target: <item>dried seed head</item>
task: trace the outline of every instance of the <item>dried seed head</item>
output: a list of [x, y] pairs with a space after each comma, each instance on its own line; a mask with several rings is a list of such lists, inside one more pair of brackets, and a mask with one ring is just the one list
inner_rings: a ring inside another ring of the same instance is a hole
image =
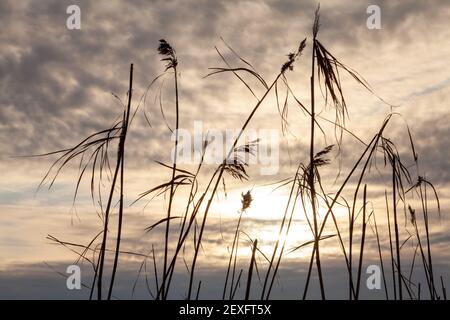
[[306, 46], [306, 38], [303, 40], [302, 40], [296, 52], [288, 54], [288, 61], [286, 61], [283, 65], [281, 69], [282, 74], [283, 73], [288, 70], [292, 71], [293, 69], [293, 65], [297, 58], [299, 57]]
[[314, 158], [313, 163], [314, 161], [314, 166], [317, 167], [329, 164], [330, 163], [330, 159], [326, 157], [332, 150], [334, 146], [335, 145], [329, 145], [315, 155]]
[[315, 12], [315, 18], [313, 26], [313, 36], [315, 39], [317, 35], [320, 27], [320, 4], [319, 4]]
[[253, 199], [251, 195], [250, 190], [245, 193], [246, 194], [242, 193], [241, 196], [242, 194], [242, 198], [241, 203], [242, 201], [242, 206], [241, 210], [242, 212], [249, 208]]
[[221, 165], [222, 166], [224, 171], [230, 174], [233, 178], [238, 179], [242, 181], [244, 180], [248, 180], [249, 177], [246, 171], [245, 167], [248, 166], [247, 163], [243, 162], [240, 158], [236, 157], [232, 160], [229, 160]]
[[408, 207], [408, 208], [410, 215], [410, 219], [412, 224], [415, 225], [416, 219], [415, 210], [413, 209], [412, 208], [409, 204]]
[[176, 57], [176, 53], [172, 46], [166, 41], [167, 40], [162, 39], [158, 41], [160, 42], [158, 49], [159, 54], [160, 54], [166, 57], [161, 60], [162, 61], [167, 61], [166, 70], [170, 69], [171, 68], [176, 68], [178, 62]]
[[242, 181], [244, 180], [248, 180], [249, 177], [246, 171], [246, 167], [248, 167], [248, 157], [254, 155], [255, 150], [257, 147], [260, 139], [257, 139], [252, 141], [248, 142], [243, 145], [235, 147], [232, 154], [226, 160], [222, 165], [224, 171], [228, 173], [233, 177]]
[[261, 139], [257, 139], [248, 142], [243, 145], [239, 146], [234, 148], [234, 152], [235, 154], [239, 154], [240, 153], [246, 155], [244, 154], [254, 155], [255, 153], [255, 148], [256, 150]]

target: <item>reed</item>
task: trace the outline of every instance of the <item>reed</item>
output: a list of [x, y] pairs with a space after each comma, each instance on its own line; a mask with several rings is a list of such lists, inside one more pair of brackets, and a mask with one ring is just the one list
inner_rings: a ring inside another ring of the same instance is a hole
[[314, 160], [315, 126], [315, 95], [314, 88], [315, 84], [314, 80], [317, 39], [317, 35], [319, 30], [319, 6], [316, 11], [313, 29], [313, 48], [312, 52], [311, 75], [311, 82], [310, 86], [311, 92], [311, 111], [310, 154], [310, 159], [309, 184], [311, 199], [311, 205], [313, 213], [314, 231], [314, 243], [316, 262], [317, 269], [320, 287], [321, 296], [324, 301], [325, 298], [325, 290], [323, 280], [320, 257], [319, 248], [318, 225], [318, 214], [316, 204], [315, 179], [315, 173], [313, 164]]
[[356, 289], [355, 300], [358, 300], [359, 298], [361, 279], [362, 269], [364, 250], [367, 223], [366, 219], [367, 191], [367, 185], [364, 186], [363, 197], [363, 206], [362, 227], [362, 231], [361, 240], [360, 253], [358, 269]]
[[258, 242], [258, 240], [256, 239], [253, 244], [253, 246], [251, 258], [250, 265], [248, 273], [247, 287], [246, 288], [245, 296], [244, 300], [249, 300], [250, 294], [251, 285], [252, 279], [253, 270], [255, 263], [255, 258]]
[[[116, 122], [110, 127], [91, 134], [72, 147], [36, 156], [44, 156], [59, 155], [50, 167], [39, 184], [38, 189], [47, 183], [50, 189], [63, 169], [79, 158], [79, 168], [73, 200], [73, 205], [75, 203], [82, 180], [90, 170], [90, 192], [93, 204], [98, 201], [101, 214], [97, 214], [103, 223], [102, 230], [91, 240], [87, 246], [81, 246], [85, 249], [78, 255], [78, 259], [90, 261], [94, 270], [94, 276], [90, 290], [90, 299], [94, 297], [95, 288], [97, 288], [97, 299], [102, 299], [103, 277], [105, 270], [105, 255], [107, 251], [108, 230], [117, 181], [119, 179], [119, 203], [118, 226], [112, 271], [107, 296], [109, 300], [112, 296], [115, 276], [119, 259], [123, 215], [124, 171], [125, 144], [130, 121], [133, 79], [133, 63], [130, 67], [128, 102], [125, 106], [119, 98], [115, 96], [120, 102], [123, 109], [121, 120]], [[96, 240], [101, 237], [101, 241], [97, 261], [91, 261], [86, 256]], [[113, 141], [118, 141], [114, 169], [112, 170], [109, 158], [110, 146]], [[103, 206], [102, 197], [102, 188], [106, 176], [110, 178], [106, 207]], [[61, 245], [71, 248], [80, 244], [63, 242], [51, 237], [50, 239]]]
[[130, 118], [132, 96], [133, 84], [133, 64], [131, 64], [130, 69], [129, 87], [127, 108], [124, 112], [122, 130], [121, 137], [119, 145], [120, 169], [120, 195], [119, 204], [118, 227], [117, 234], [116, 247], [113, 265], [111, 278], [110, 285], [108, 293], [108, 300], [110, 300], [112, 295], [115, 277], [118, 263], [119, 259], [120, 245], [122, 232], [122, 227], [124, 207], [124, 173], [125, 151], [125, 144]]
[[[232, 244], [230, 254], [226, 275], [222, 297], [222, 300], [224, 300], [226, 294], [231, 265], [233, 258], [237, 256], [237, 251], [239, 235], [241, 222], [243, 213], [249, 208], [253, 200], [250, 191], [247, 191], [246, 195], [242, 193], [242, 201], [241, 199], [242, 206], [239, 215], [238, 221], [236, 227]], [[235, 263], [234, 265], [233, 270], [233, 277], [231, 283], [230, 294], [231, 298], [234, 278]]]
[[[440, 203], [436, 188], [421, 174], [418, 157], [411, 131], [407, 128], [417, 179], [414, 183], [411, 177], [412, 168], [397, 149], [397, 145], [388, 136], [388, 127], [398, 114], [389, 112], [368, 143], [346, 127], [349, 112], [340, 77], [345, 74], [384, 103], [363, 77], [336, 58], [319, 39], [320, 14], [318, 6], [315, 12], [312, 30], [309, 92], [310, 106], [305, 105], [291, 87], [287, 76], [302, 55], [306, 45], [306, 39], [300, 42], [270, 82], [266, 81], [247, 60], [243, 58], [222, 39], [226, 47], [239, 62], [237, 67], [216, 47], [217, 54], [226, 66], [211, 68], [205, 79], [230, 73], [242, 84], [256, 100], [224, 158], [203, 181], [204, 159], [209, 141], [204, 141], [201, 159], [192, 172], [184, 169], [177, 162], [179, 138], [178, 133], [183, 115], [180, 109], [178, 70], [178, 60], [174, 48], [165, 40], [160, 40], [158, 51], [166, 65], [164, 73], [156, 77], [149, 85], [147, 91], [165, 76], [173, 77], [173, 92], [175, 104], [175, 129], [174, 156], [171, 164], [157, 163], [170, 172], [170, 179], [141, 193], [137, 199], [167, 195], [167, 209], [163, 218], [144, 229], [148, 234], [160, 226], [164, 227], [163, 255], [159, 262], [153, 244], [148, 254], [133, 252], [121, 249], [124, 212], [126, 138], [139, 106], [132, 111], [133, 63], [130, 68], [127, 103], [122, 105], [121, 119], [106, 129], [96, 132], [72, 147], [38, 156], [59, 156], [44, 176], [39, 188], [48, 183], [50, 188], [62, 169], [76, 158], [81, 158], [74, 196], [75, 201], [83, 176], [91, 169], [90, 189], [93, 202], [100, 211], [101, 229], [87, 244], [78, 244], [48, 236], [49, 240], [77, 254], [77, 261], [87, 261], [95, 272], [90, 288], [90, 297], [104, 298], [104, 280], [107, 267], [107, 254], [114, 255], [106, 299], [114, 298], [114, 285], [120, 258], [124, 255], [132, 255], [143, 259], [133, 291], [140, 276], [150, 261], [153, 269], [154, 287], [146, 281], [148, 290], [153, 299], [168, 300], [178, 261], [182, 258], [186, 266], [188, 282], [185, 298], [198, 300], [206, 281], [197, 278], [196, 272], [212, 205], [222, 185], [225, 189], [227, 176], [242, 182], [249, 180], [247, 157], [252, 156], [260, 141], [241, 142], [243, 135], [262, 106], [274, 94], [283, 132], [288, 133], [288, 106], [292, 101], [304, 115], [309, 127], [306, 159], [296, 159], [297, 168], [294, 175], [277, 183], [279, 188], [286, 187], [289, 191], [277, 230], [277, 237], [267, 255], [263, 251], [263, 239], [255, 240], [243, 230], [243, 216], [254, 200], [251, 191], [243, 193], [235, 227], [230, 232], [231, 244], [228, 256], [224, 284], [219, 290], [223, 300], [243, 296], [245, 300], [257, 295], [261, 300], [269, 300], [286, 255], [297, 250], [309, 248], [311, 254], [305, 262], [307, 273], [301, 298], [306, 299], [311, 286], [313, 270], [316, 269], [321, 300], [329, 297], [325, 281], [327, 259], [321, 250], [328, 239], [336, 237], [348, 277], [348, 300], [361, 299], [361, 286], [364, 262], [368, 259], [368, 238], [375, 236], [378, 259], [381, 265], [385, 299], [423, 299], [423, 283], [414, 283], [414, 269], [422, 266], [431, 300], [446, 299], [446, 290], [443, 278], [434, 273], [430, 222], [431, 207], [435, 205], [440, 216]], [[330, 193], [321, 175], [323, 168], [332, 163], [332, 152], [340, 156], [344, 133], [363, 145], [360, 155], [347, 170], [334, 193]], [[371, 168], [376, 167], [379, 156], [383, 158], [384, 172], [389, 172], [389, 181], [385, 186], [385, 204], [380, 213], [387, 218], [386, 225], [377, 224], [375, 209], [368, 212]], [[304, 215], [311, 231], [311, 239], [293, 248], [288, 248], [288, 237], [295, 232], [294, 223], [297, 215]], [[111, 237], [110, 227], [116, 200], [118, 204], [116, 241], [114, 250], [107, 247]], [[334, 111], [334, 120], [321, 115], [316, 89], [320, 87], [325, 105]], [[408, 255], [401, 249], [411, 241], [416, 241], [409, 277], [405, 271]], [[242, 266], [238, 248], [249, 238], [252, 257]], [[319, 147], [320, 135], [327, 141], [324, 124], [333, 126], [335, 143]], [[418, 198], [422, 214], [419, 219], [409, 200], [413, 196]], [[100, 186], [107, 175], [108, 179], [106, 205], [101, 201], [102, 193]], [[343, 223], [335, 213], [339, 205], [349, 212]], [[117, 145], [113, 164], [109, 158], [111, 146], [117, 141]], [[404, 231], [412, 225], [415, 233], [403, 240]], [[253, 286], [255, 271], [261, 284], [260, 292]], [[176, 191], [180, 188], [186, 188], [188, 195], [186, 200]], [[403, 205], [405, 215], [405, 227], [402, 229], [400, 209]], [[247, 81], [247, 76], [257, 83], [262, 94]], [[389, 250], [382, 250], [384, 241], [389, 243]], [[407, 208], [411, 223], [406, 227]], [[186, 250], [191, 239], [193, 244], [192, 250]], [[372, 226], [373, 236], [367, 229], [367, 225]], [[359, 245], [355, 240], [361, 233]], [[163, 114], [162, 102], [160, 98], [160, 109]], [[330, 234], [324, 234], [325, 230], [332, 230]], [[265, 264], [257, 262], [262, 257]], [[393, 293], [387, 288], [391, 284]], [[88, 257], [91, 252], [95, 258]]]
[[[175, 136], [173, 160], [172, 171], [172, 176], [171, 180], [167, 213], [165, 233], [164, 258], [163, 274], [166, 275], [167, 271], [167, 265], [169, 245], [170, 223], [172, 217], [171, 213], [174, 196], [175, 178], [177, 171], [177, 158], [179, 138], [179, 100], [178, 83], [177, 68], [178, 62], [175, 51], [169, 43], [163, 39], [161, 39], [158, 51], [164, 58], [161, 60], [167, 62], [166, 71], [172, 69], [174, 74], [175, 107]], [[161, 289], [162, 287], [162, 297], [166, 298], [165, 292], [166, 288], [166, 277], [165, 275], [162, 280]]]

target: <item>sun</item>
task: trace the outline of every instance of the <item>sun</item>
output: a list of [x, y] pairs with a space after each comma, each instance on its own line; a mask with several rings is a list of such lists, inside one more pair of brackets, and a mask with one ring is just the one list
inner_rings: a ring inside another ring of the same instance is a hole
[[[242, 221], [242, 230], [253, 239], [258, 239], [259, 243], [259, 249], [263, 252], [269, 254], [273, 249], [274, 244], [278, 241], [280, 250], [283, 245], [286, 253], [290, 252], [287, 257], [296, 257], [310, 254], [308, 250], [296, 250], [291, 253], [292, 249], [313, 240], [313, 235], [304, 214], [303, 208], [298, 202], [287, 236], [286, 233], [291, 212], [291, 207], [287, 212], [284, 225], [280, 233], [282, 221], [286, 211], [286, 205], [289, 197], [288, 190], [284, 189], [275, 190], [273, 186], [254, 187], [251, 191], [250, 190], [253, 200], [250, 206], [243, 214]], [[233, 218], [237, 219], [237, 214], [230, 217], [230, 213], [238, 213], [241, 205], [241, 194], [247, 192], [247, 189], [236, 189], [228, 192], [227, 201], [221, 201], [213, 206], [213, 212], [223, 220]], [[308, 244], [304, 248], [308, 248]]]

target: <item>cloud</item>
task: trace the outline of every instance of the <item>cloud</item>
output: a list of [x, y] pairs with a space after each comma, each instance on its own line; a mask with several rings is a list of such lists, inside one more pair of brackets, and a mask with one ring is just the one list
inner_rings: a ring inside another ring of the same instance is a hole
[[[1, 228], [13, 234], [1, 239], [0, 246], [9, 248], [9, 261], [36, 260], [42, 244], [43, 235], [67, 223], [69, 218], [56, 219], [51, 213], [41, 218], [41, 213], [70, 206], [76, 168], [76, 162], [63, 173], [52, 196], [45, 194], [33, 199], [34, 187], [53, 159], [43, 158], [13, 159], [9, 156], [41, 153], [73, 145], [88, 135], [111, 125], [122, 113], [121, 105], [110, 93], [126, 99], [130, 62], [135, 65], [134, 104], [136, 108], [151, 81], [165, 69], [156, 50], [160, 38], [166, 39], [176, 48], [179, 62], [181, 127], [191, 129], [195, 120], [203, 120], [205, 129], [239, 129], [257, 101], [233, 74], [204, 78], [210, 67], [225, 66], [214, 47], [234, 66], [246, 65], [219, 39], [224, 39], [271, 84], [289, 54], [303, 38], [308, 37], [308, 47], [287, 78], [298, 98], [309, 107], [309, 78], [311, 26], [316, 5], [314, 1], [166, 1], [55, 1], [0, 1], [0, 17], [4, 30], [0, 35], [0, 167], [3, 175], [0, 191], [1, 209], [12, 214], [1, 216]], [[441, 201], [447, 205], [450, 180], [449, 143], [450, 128], [447, 102], [450, 98], [447, 57], [450, 53], [448, 19], [450, 4], [445, 1], [380, 1], [373, 2], [329, 1], [322, 3], [320, 41], [342, 62], [360, 72], [372, 85], [377, 94], [398, 107], [392, 110], [401, 113], [411, 128], [421, 165], [421, 172], [442, 188]], [[170, 163], [171, 137], [157, 101], [160, 80], [149, 92], [132, 125], [127, 146], [127, 199], [135, 199], [140, 192], [168, 180], [171, 173], [153, 162], [157, 160]], [[348, 101], [350, 117], [348, 128], [355, 131], [364, 141], [370, 141], [391, 109], [356, 85], [350, 76], [342, 74], [343, 89]], [[291, 132], [282, 142], [279, 177], [292, 176], [298, 163], [308, 161], [309, 121], [291, 99], [289, 106], [289, 119]], [[324, 179], [332, 185], [338, 169], [346, 174], [364, 147], [345, 135], [341, 168], [337, 158], [321, 171]], [[252, 128], [281, 128], [275, 99], [272, 94], [249, 123]], [[398, 144], [400, 152], [410, 164], [409, 139], [404, 121], [397, 116], [386, 134]], [[251, 181], [244, 183], [226, 179], [229, 193], [274, 182], [278, 177], [260, 176], [258, 166], [249, 168]], [[161, 89], [165, 119], [172, 128], [174, 121], [173, 78], [168, 74]], [[82, 29], [70, 31], [65, 26], [67, 5], [75, 3], [82, 8]], [[129, 241], [134, 249], [146, 249], [137, 236], [145, 223], [151, 223], [152, 219], [135, 219], [129, 222]], [[382, 11], [382, 30], [368, 30], [366, 26], [368, 4], [378, 4]], [[388, 173], [380, 175], [373, 171], [367, 181], [375, 198], [382, 199]], [[15, 281], [34, 281], [42, 270], [36, 270], [36, 274], [3, 280], [10, 288]], [[317, 104], [322, 116], [333, 119], [334, 111], [325, 107], [318, 91]], [[213, 224], [207, 245], [224, 244], [216, 237], [221, 228]], [[87, 192], [82, 190], [79, 211], [84, 211], [90, 204]], [[265, 89], [250, 77], [245, 76], [260, 98]], [[96, 231], [97, 221], [93, 225], [80, 227], [78, 236]], [[159, 199], [149, 210], [158, 214], [163, 210], [163, 200]], [[317, 137], [316, 150], [335, 142]], [[267, 221], [251, 220], [251, 224], [263, 228]], [[29, 247], [14, 253], [14, 245], [24, 245]], [[143, 116], [144, 108], [153, 127], [148, 126]], [[333, 134], [333, 126], [325, 125], [327, 133]], [[55, 278], [44, 278], [43, 283], [54, 283]], [[18, 239], [21, 234], [29, 235], [28, 241]], [[48, 293], [53, 298], [59, 289]], [[33, 297], [39, 289], [28, 293]], [[35, 226], [40, 232], [30, 232]], [[441, 235], [441, 241], [447, 243], [447, 239]], [[10, 296], [20, 296], [19, 290]]]

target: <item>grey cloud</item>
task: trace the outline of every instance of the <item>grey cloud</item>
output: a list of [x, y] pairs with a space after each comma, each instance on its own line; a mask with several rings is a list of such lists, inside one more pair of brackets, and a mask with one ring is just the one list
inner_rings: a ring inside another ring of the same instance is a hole
[[[164, 70], [156, 50], [159, 38], [165, 38], [175, 46], [180, 62], [181, 105], [183, 126], [189, 127], [194, 119], [204, 120], [207, 127], [239, 127], [255, 102], [240, 82], [231, 75], [202, 79], [211, 66], [224, 66], [214, 49], [215, 44], [235, 66], [240, 63], [219, 40], [220, 35], [270, 81], [278, 72], [288, 53], [305, 37], [309, 37], [316, 1], [286, 1], [133, 1], [124, 3], [105, 1], [48, 1], [0, 1], [0, 19], [5, 27], [0, 36], [0, 145], [4, 169], [26, 175], [34, 160], [27, 162], [5, 160], [6, 155], [44, 152], [72, 145], [92, 132], [104, 128], [120, 115], [120, 106], [109, 93], [113, 92], [121, 97], [126, 95], [129, 63], [135, 63], [135, 106], [152, 79]], [[335, 2], [322, 5], [321, 41], [349, 65], [362, 65], [378, 85], [398, 90], [393, 84], [403, 82], [412, 85], [402, 91], [402, 97], [414, 92], [426, 99], [446, 88], [448, 83], [431, 80], [428, 87], [414, 85], [437, 70], [446, 71], [446, 64], [436, 60], [436, 65], [422, 67], [424, 51], [414, 52], [415, 47], [429, 45], [428, 39], [445, 39], [445, 29], [449, 7], [448, 1], [377, 1], [382, 10], [383, 31], [367, 31], [365, 24], [367, 2]], [[170, 135], [157, 106], [152, 104], [153, 92], [146, 105], [153, 128], [148, 127], [140, 112], [133, 124], [127, 151], [127, 165], [140, 182], [149, 176], [148, 186], [169, 178], [152, 160], [168, 161], [171, 147], [168, 143]], [[444, 187], [448, 186], [450, 166], [448, 158], [450, 128], [447, 109], [433, 100], [433, 111], [422, 116], [403, 108], [413, 125], [413, 132], [423, 169], [431, 179]], [[307, 134], [302, 130], [298, 142], [290, 146], [292, 160], [288, 159], [286, 144], [281, 145], [281, 177], [292, 176], [299, 161], [308, 162], [308, 146], [302, 141]], [[413, 66], [394, 68], [399, 61], [378, 63], [393, 66], [390, 75], [378, 77], [380, 70], [369, 67], [384, 51], [397, 52], [403, 48], [410, 49], [408, 56], [393, 55], [398, 61], [417, 56]], [[379, 115], [384, 111], [355, 108], [350, 111], [355, 114], [356, 127], [366, 140], [375, 133]], [[77, 2], [82, 8], [82, 31], [69, 31], [65, 28], [66, 6]], [[304, 66], [310, 59], [301, 58], [294, 73], [287, 75], [299, 92], [299, 96], [307, 105], [308, 93], [303, 91], [300, 78], [308, 79]], [[363, 147], [347, 139], [343, 151], [342, 173], [346, 174]], [[271, 110], [262, 116], [258, 115], [250, 125], [268, 127], [279, 120], [274, 102], [270, 102], [264, 111]], [[19, 193], [3, 192], [0, 198], [3, 205], [19, 204], [30, 196], [32, 188], [21, 188]], [[250, 168], [251, 181], [242, 184], [227, 178], [228, 187], [234, 188], [267, 183], [268, 178], [258, 175], [258, 168]], [[36, 275], [42, 276], [42, 269], [34, 273], [29, 270], [26, 276], [8, 277], [2, 274], [1, 281], [11, 288], [17, 280], [24, 287], [24, 281], [36, 281]], [[399, 143], [401, 153], [410, 156], [408, 137], [403, 127], [388, 134]], [[171, 124], [174, 118], [171, 80], [163, 91], [166, 117]], [[60, 186], [64, 192], [39, 203], [43, 206], [70, 204], [70, 196], [66, 185]], [[216, 245], [221, 242], [215, 237], [221, 229], [214, 225], [204, 244]], [[338, 163], [334, 158], [333, 163], [322, 171], [325, 178], [335, 177]], [[380, 186], [388, 176], [373, 173], [366, 181]], [[130, 236], [127, 240], [133, 249], [146, 250], [145, 244]], [[151, 219], [139, 219], [130, 223], [130, 228], [136, 231]], [[30, 296], [37, 294], [45, 281], [52, 283], [59, 280], [42, 277], [46, 280], [38, 285], [36, 291], [29, 291]], [[43, 159], [36, 160], [34, 168], [43, 166]], [[259, 225], [267, 222], [249, 220], [249, 224]], [[21, 292], [13, 289], [11, 297], [21, 296]], [[428, 110], [427, 102], [420, 104], [420, 110]], [[56, 297], [58, 290], [48, 292], [48, 297]], [[297, 288], [290, 288], [293, 297], [297, 295]], [[299, 110], [291, 105], [292, 115]], [[363, 51], [374, 46], [374, 52]], [[441, 30], [430, 35], [428, 30]], [[352, 96], [351, 87], [344, 86]], [[301, 123], [292, 121], [293, 128]], [[383, 196], [377, 189], [376, 197]], [[132, 274], [123, 275], [129, 280]]]

